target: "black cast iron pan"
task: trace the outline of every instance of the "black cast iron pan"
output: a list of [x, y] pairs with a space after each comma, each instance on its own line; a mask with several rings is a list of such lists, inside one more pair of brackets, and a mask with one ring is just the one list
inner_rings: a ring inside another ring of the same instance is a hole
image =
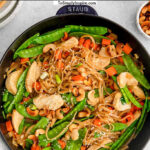
[[[28, 29], [18, 37], [6, 51], [6, 52], [2, 58], [0, 64], [0, 106], [1, 104], [2, 93], [4, 86], [4, 81], [3, 76], [7, 67], [9, 67], [12, 61], [13, 56], [13, 52], [18, 48], [21, 43], [31, 36], [38, 32], [42, 33], [59, 28], [63, 27], [66, 25], [72, 24], [76, 25], [95, 26], [104, 26], [109, 28], [115, 33], [118, 35], [120, 41], [124, 42], [128, 42], [139, 55], [140, 56], [145, 67], [145, 74], [149, 81], [150, 81], [150, 58], [146, 50], [136, 38], [124, 28], [114, 22], [102, 17], [98, 17], [96, 11], [92, 8], [88, 6], [81, 5], [77, 5], [69, 6], [70, 5], [62, 7], [57, 13], [57, 16], [51, 17], [41, 21]], [[129, 150], [143, 150], [145, 146], [148, 142], [150, 138], [150, 116], [148, 113], [148, 116], [142, 131], [141, 132], [137, 137], [137, 138], [132, 141], [129, 146]], [[13, 146], [10, 138], [8, 137], [5, 125], [5, 119], [4, 121], [1, 111], [2, 113], [1, 107], [0, 110], [0, 131], [3, 138], [8, 147], [13, 150], [18, 150], [22, 148], [17, 148]]]

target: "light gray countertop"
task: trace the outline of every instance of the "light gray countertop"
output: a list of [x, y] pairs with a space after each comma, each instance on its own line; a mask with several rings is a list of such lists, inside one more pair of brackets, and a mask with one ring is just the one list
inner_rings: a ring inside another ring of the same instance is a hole
[[[24, 31], [32, 25], [44, 19], [55, 15], [57, 10], [63, 5], [54, 5], [54, 2], [46, 1], [24, 1], [24, 2], [21, 9], [12, 22], [11, 22], [0, 30], [0, 60], [6, 50], [15, 39]], [[136, 16], [138, 9], [141, 5], [144, 2], [140, 1], [101, 1], [94, 5], [90, 5], [96, 9], [99, 15], [105, 17], [118, 23], [124, 27], [139, 39], [144, 46], [150, 54], [150, 40], [146, 39], [138, 30], [136, 26]], [[8, 150], [8, 148], [0, 136], [0, 150]], [[150, 146], [150, 141], [143, 150], [148, 150]]]

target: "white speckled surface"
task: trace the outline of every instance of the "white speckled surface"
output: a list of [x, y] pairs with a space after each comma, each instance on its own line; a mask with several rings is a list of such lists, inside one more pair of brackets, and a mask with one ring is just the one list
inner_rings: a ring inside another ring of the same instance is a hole
[[[21, 9], [12, 22], [11, 22], [6, 26], [4, 28], [0, 29], [0, 60], [6, 50], [9, 46], [15, 39], [18, 36], [25, 30], [32, 25], [38, 22], [39, 21], [51, 16], [54, 16], [56, 12], [61, 5], [53, 5], [53, 2], [47, 1], [24, 1], [23, 5]], [[146, 39], [138, 30], [136, 26], [136, 16], [138, 9], [143, 2], [141, 1], [102, 1], [96, 3], [98, 4], [93, 6], [97, 11], [99, 15], [107, 18], [113, 20], [129, 30], [131, 32], [141, 41], [150, 54], [150, 40]], [[8, 148], [0, 136], [0, 150], [8, 150]], [[149, 150], [150, 148], [150, 142], [149, 142], [144, 149], [145, 150]]]

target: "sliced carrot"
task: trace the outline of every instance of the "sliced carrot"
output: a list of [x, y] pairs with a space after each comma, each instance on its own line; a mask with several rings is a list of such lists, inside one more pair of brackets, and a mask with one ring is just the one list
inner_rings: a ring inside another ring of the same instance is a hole
[[130, 92], [131, 93], [132, 93], [132, 89], [128, 88]]
[[23, 98], [23, 99], [21, 103], [22, 105], [25, 101], [26, 102], [31, 99], [30, 97], [27, 97]]
[[126, 119], [125, 119], [120, 122], [122, 123], [127, 123]]
[[50, 142], [49, 144], [48, 142], [47, 147], [51, 146]]
[[112, 107], [108, 107], [108, 109], [113, 110], [113, 108]]
[[134, 117], [133, 112], [132, 114], [131, 112], [126, 115], [128, 116], [127, 119], [128, 122], [132, 120]]
[[67, 51], [63, 53], [62, 56], [64, 58], [68, 57], [70, 54], [71, 53]]
[[3, 0], [1, 1], [0, 2], [0, 8], [1, 8], [5, 5], [6, 1], [7, 0]]
[[81, 150], [86, 150], [86, 147], [85, 146], [81, 146]]
[[98, 44], [95, 43], [95, 47], [94, 48], [94, 43], [91, 43], [90, 47], [94, 49], [95, 50], [99, 49], [98, 48]]
[[56, 56], [54, 56], [56, 60], [60, 60], [62, 55], [62, 52], [60, 50], [56, 50], [55, 55]]
[[57, 68], [62, 69], [64, 68], [64, 63], [62, 61], [58, 61], [57, 64]]
[[102, 45], [110, 45], [111, 44], [111, 40], [107, 39], [102, 39]]
[[114, 89], [114, 85], [111, 85], [110, 87], [113, 91]]
[[123, 64], [124, 62], [122, 57], [120, 57], [122, 56], [118, 57], [119, 61]]
[[33, 88], [37, 88], [35, 89], [39, 91], [41, 89], [41, 85], [40, 82], [37, 82], [33, 83]]
[[80, 46], [83, 45], [83, 44], [85, 40], [84, 38], [80, 38], [79, 43]]
[[8, 132], [13, 131], [13, 127], [11, 121], [10, 120], [6, 122], [6, 127], [7, 131], [10, 131]]
[[29, 61], [29, 58], [21, 58], [20, 62], [22, 63], [20, 64], [24, 64]]
[[74, 81], [83, 81], [84, 79], [84, 77], [80, 75], [75, 75], [77, 76], [73, 76], [72, 79]]
[[93, 124], [97, 126], [101, 126], [101, 122], [100, 119], [96, 118], [95, 120], [94, 118]]
[[85, 48], [89, 49], [91, 44], [91, 40], [89, 39], [85, 40], [85, 41], [83, 45]]
[[62, 149], [64, 149], [66, 145], [66, 143], [64, 141], [60, 140], [58, 140], [58, 142], [60, 145]]
[[105, 70], [108, 75], [111, 76], [118, 74], [117, 73], [116, 69], [112, 66], [111, 67]]
[[130, 44], [126, 43], [123, 48], [123, 50], [127, 55], [131, 53], [132, 49], [129, 45]]
[[46, 70], [49, 66], [48, 64], [49, 64], [46, 60], [44, 63], [43, 61], [43, 66]]
[[41, 147], [37, 145], [35, 144], [37, 143], [34, 143], [31, 148], [31, 150], [41, 150]]
[[68, 38], [68, 33], [66, 32], [64, 32], [64, 35], [63, 40], [67, 40]]

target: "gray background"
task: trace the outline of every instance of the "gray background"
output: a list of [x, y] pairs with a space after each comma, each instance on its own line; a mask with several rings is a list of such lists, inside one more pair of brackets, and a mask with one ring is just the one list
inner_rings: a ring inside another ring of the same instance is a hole
[[[18, 36], [25, 30], [32, 25], [48, 17], [53, 16], [57, 13], [56, 12], [61, 5], [57, 5], [53, 2], [47, 1], [24, 1], [24, 2], [21, 9], [14, 19], [7, 25], [1, 29], [0, 30], [0, 60], [6, 50], [9, 46], [15, 39]], [[96, 3], [98, 4], [94, 5], [90, 5], [96, 9], [99, 15], [105, 17], [114, 21], [118, 23], [129, 30], [131, 32], [138, 38], [150, 54], [150, 38], [149, 40], [144, 37], [138, 30], [136, 26], [136, 15], [139, 8], [144, 2], [142, 1], [102, 1]], [[8, 150], [8, 148], [0, 137], [0, 150]], [[148, 150], [150, 146], [150, 141], [143, 150]]]

